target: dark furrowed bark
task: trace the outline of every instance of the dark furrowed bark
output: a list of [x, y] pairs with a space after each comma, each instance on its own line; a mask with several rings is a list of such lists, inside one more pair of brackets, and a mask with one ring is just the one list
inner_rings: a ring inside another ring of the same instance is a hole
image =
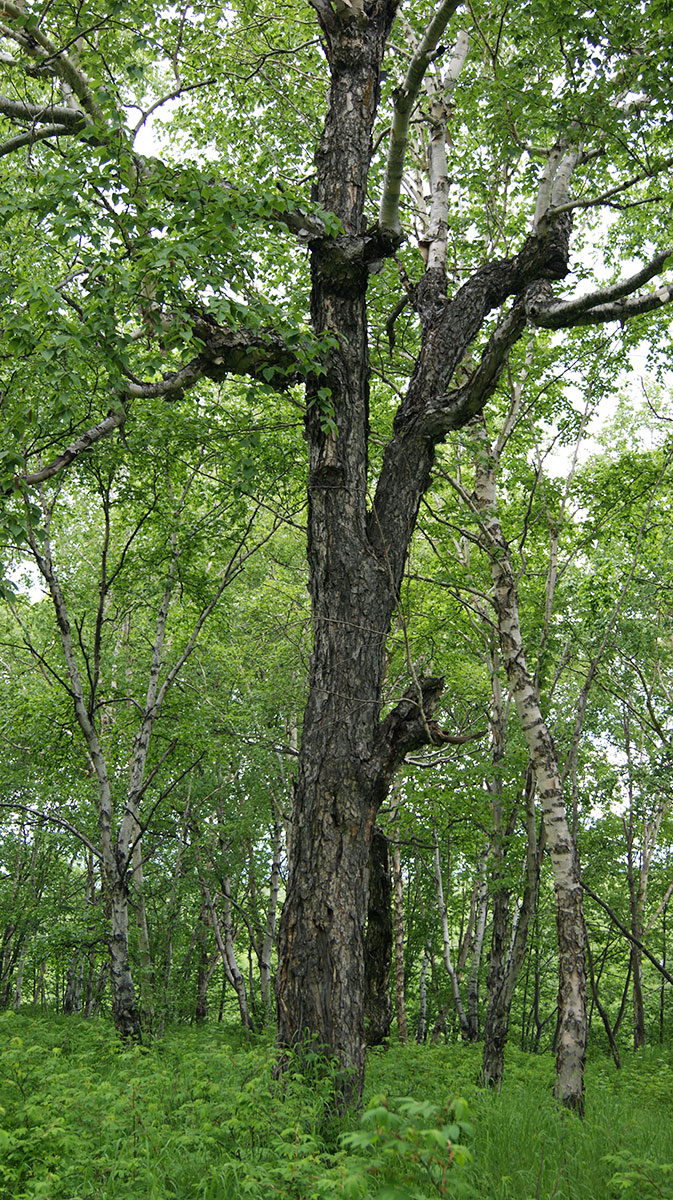
[[429, 271], [417, 290], [416, 303], [422, 323], [422, 349], [385, 458], [372, 511], [367, 515], [369, 365], [366, 298], [370, 254], [363, 226], [363, 210], [371, 153], [371, 132], [379, 94], [379, 70], [395, 4], [372, 3], [367, 14], [336, 15], [329, 6], [317, 3], [331, 70], [331, 87], [325, 128], [316, 157], [316, 199], [340, 218], [343, 234], [311, 243], [311, 317], [316, 333], [331, 335], [325, 374], [308, 380], [306, 426], [309, 449], [308, 553], [314, 632], [309, 691], [299, 759], [286, 899], [279, 931], [279, 967], [276, 983], [279, 1046], [296, 1047], [313, 1040], [348, 1074], [341, 1088], [342, 1102], [360, 1095], [364, 1068], [364, 934], [367, 910], [370, 844], [377, 813], [395, 771], [409, 749], [437, 738], [428, 720], [441, 690], [441, 680], [423, 680], [380, 722], [386, 644], [422, 494], [429, 484], [435, 447], [449, 429], [466, 423], [475, 403], [482, 406], [495, 384], [508, 348], [523, 330], [525, 319], [522, 305], [505, 326], [501, 343], [490, 342], [471, 396], [446, 394], [454, 370], [491, 310], [536, 280], [563, 277], [567, 268], [569, 221], [565, 216], [527, 240], [514, 258], [486, 265], [449, 302], [443, 270]]
[[[287, 893], [279, 930], [279, 967], [276, 983], [279, 1045], [299, 1048], [312, 1038], [345, 1072], [340, 1088], [342, 1103], [361, 1094], [364, 1066], [364, 932], [367, 909], [370, 842], [377, 808], [383, 796], [380, 765], [371, 763], [377, 734], [386, 637], [392, 610], [387, 572], [368, 546], [365, 531], [369, 368], [366, 315], [367, 266], [347, 254], [350, 242], [339, 240], [312, 246], [312, 321], [317, 333], [330, 332], [336, 343], [330, 355], [326, 381], [336, 430], [328, 428], [318, 392], [320, 380], [307, 389], [307, 433], [309, 444], [309, 570], [314, 622], [314, 646], [296, 789]], [[371, 147], [371, 129], [378, 99], [380, 65], [393, 7], [376, 6], [370, 20], [338, 26], [330, 20], [328, 52], [332, 70], [329, 111], [317, 159], [317, 199], [340, 218], [347, 238], [360, 234]]]
[[390, 973], [392, 958], [393, 934], [392, 909], [392, 887], [387, 837], [380, 829], [376, 828], [373, 833], [370, 855], [369, 899], [365, 948], [365, 1024], [367, 1045], [379, 1045], [389, 1036], [392, 1017], [392, 1008], [390, 990]]

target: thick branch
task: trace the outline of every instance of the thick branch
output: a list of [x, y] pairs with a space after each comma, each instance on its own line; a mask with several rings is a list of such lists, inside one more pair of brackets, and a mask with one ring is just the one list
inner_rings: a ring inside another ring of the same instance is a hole
[[35, 472], [24, 475], [22, 481], [29, 485], [37, 485], [52, 477], [68, 466], [82, 453], [87, 450], [96, 442], [109, 435], [124, 424], [127, 415], [123, 407], [110, 412], [106, 418], [96, 426], [87, 431], [48, 465]]
[[32, 26], [29, 34], [24, 25], [26, 14], [23, 7], [6, 0], [0, 0], [0, 15], [11, 22], [17, 22], [17, 29], [10, 25], [4, 27], [3, 32], [17, 43], [25, 53], [38, 62], [48, 74], [56, 75], [69, 85], [80, 103], [82, 117], [88, 125], [91, 121], [104, 123], [103, 114], [93, 98], [89, 81], [86, 76], [76, 65], [72, 59], [37, 26]]
[[636, 175], [593, 197], [582, 199], [568, 200], [551, 205], [550, 215], [577, 209], [585, 209], [609, 204], [610, 200], [639, 183], [649, 179], [655, 178], [663, 171], [673, 165], [673, 158], [669, 157], [648, 172]]
[[449, 100], [466, 60], [469, 48], [469, 40], [467, 34], [461, 31], [455, 43], [447, 70], [443, 74], [439, 89], [433, 94], [430, 110], [430, 117], [432, 130], [428, 148], [428, 157], [431, 197], [429, 224], [425, 239], [427, 243], [427, 265], [429, 269], [446, 267], [449, 197], [450, 184], [446, 152]]
[[429, 403], [421, 421], [423, 432], [436, 439], [455, 429], [463, 428], [473, 417], [482, 411], [497, 385], [511, 349], [520, 338], [526, 324], [526, 314], [523, 302], [517, 301], [498, 324], [482, 353], [480, 364], [466, 384]]
[[611, 286], [571, 300], [557, 302], [557, 307], [562, 306], [564, 314], [572, 314], [581, 313], [598, 306], [612, 303], [626, 296], [632, 295], [635, 291], [649, 281], [660, 272], [666, 262], [673, 254], [672, 246], [654, 257], [642, 268], [638, 272]]
[[408, 136], [409, 122], [426, 71], [438, 46], [445, 28], [458, 7], [459, 0], [443, 0], [427, 27], [411, 61], [404, 84], [395, 97], [393, 120], [379, 215], [379, 226], [398, 235], [401, 231], [399, 208], [401, 187]]
[[0, 95], [0, 113], [10, 119], [25, 122], [55, 122], [73, 129], [79, 130], [84, 127], [85, 121], [80, 111], [64, 106], [31, 104], [23, 101], [15, 101]]
[[539, 233], [529, 236], [516, 256], [484, 265], [464, 284], [450, 302], [445, 295], [445, 276], [442, 270], [427, 271], [415, 293], [423, 328], [422, 349], [406, 395], [395, 416], [393, 438], [387, 447], [367, 530], [377, 556], [388, 562], [396, 587], [400, 587], [406, 552], [422, 495], [429, 485], [436, 444], [449, 430], [459, 428], [479, 412], [494, 389], [508, 352], [525, 329], [525, 308], [519, 299], [496, 329], [483, 354], [481, 365], [466, 387], [446, 396], [451, 377], [491, 311], [512, 295], [529, 295], [538, 282], [565, 276], [568, 266], [569, 217], [543, 223]]
[[49, 125], [37, 128], [32, 128], [0, 144], [0, 157], [6, 156], [27, 145], [31, 145], [39, 141], [45, 140], [53, 137], [70, 136], [74, 131], [72, 127], [64, 125]]
[[[184, 366], [154, 382], [142, 382], [133, 376], [124, 386], [125, 398], [177, 397], [204, 378], [218, 381], [232, 374], [248, 375], [260, 378], [272, 387], [284, 390], [292, 384], [302, 380], [307, 369], [286, 345], [281, 337], [272, 331], [257, 333], [246, 330], [231, 332], [198, 316], [194, 325], [195, 334], [206, 344], [205, 351]], [[126, 407], [119, 407], [112, 411], [97, 425], [86, 431], [49, 464], [22, 477], [28, 486], [42, 483], [70, 465], [96, 442], [108, 436], [123, 425], [127, 418]]]
[[554, 301], [551, 297], [551, 288], [547, 289], [545, 293], [539, 292], [534, 302], [528, 306], [528, 317], [534, 325], [553, 329], [567, 328], [606, 323], [612, 321], [624, 321], [662, 308], [673, 300], [673, 285], [666, 285], [644, 295], [627, 297], [610, 303], [595, 303], [588, 310], [578, 311], [573, 306], [573, 302]]
[[274, 331], [266, 330], [259, 333], [247, 330], [227, 330], [200, 316], [194, 323], [194, 333], [205, 345], [204, 352], [176, 371], [165, 375], [160, 381], [145, 383], [135, 380], [127, 384], [125, 390], [133, 397], [152, 397], [170, 395], [182, 392], [204, 378], [219, 381], [231, 374], [259, 377], [266, 383], [281, 390], [303, 379], [306, 368], [300, 365], [296, 355]]
[[407, 753], [427, 744], [440, 744], [449, 740], [450, 735], [445, 734], [436, 723], [430, 720], [442, 693], [444, 682], [443, 677], [421, 677], [418, 681], [418, 688], [415, 683], [405, 693], [402, 699], [383, 721], [380, 730], [381, 745], [388, 769], [392, 771], [403, 761]]

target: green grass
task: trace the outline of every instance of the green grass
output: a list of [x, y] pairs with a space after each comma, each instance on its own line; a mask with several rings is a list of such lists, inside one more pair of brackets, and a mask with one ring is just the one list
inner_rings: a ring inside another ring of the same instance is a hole
[[[152, 1048], [123, 1048], [107, 1023], [7, 1013], [0, 1015], [0, 1200], [119, 1200], [197, 1200], [363, 1198], [418, 1200], [442, 1195], [487, 1200], [613, 1200], [673, 1196], [673, 1097], [671, 1052], [654, 1049], [626, 1058], [621, 1073], [608, 1060], [594, 1059], [587, 1068], [587, 1114], [584, 1122], [557, 1110], [552, 1096], [553, 1061], [509, 1050], [503, 1094], [494, 1096], [478, 1087], [480, 1047], [396, 1046], [370, 1054], [364, 1112], [340, 1120], [329, 1114], [330, 1073], [308, 1083], [292, 1070], [279, 1085], [272, 1080], [273, 1049], [270, 1037], [247, 1040], [237, 1031], [219, 1027], [173, 1029]], [[450, 1142], [467, 1144], [473, 1160], [462, 1165]], [[447, 1109], [452, 1097], [465, 1097], [470, 1113]], [[398, 1105], [389, 1098], [407, 1096], [423, 1103]]]

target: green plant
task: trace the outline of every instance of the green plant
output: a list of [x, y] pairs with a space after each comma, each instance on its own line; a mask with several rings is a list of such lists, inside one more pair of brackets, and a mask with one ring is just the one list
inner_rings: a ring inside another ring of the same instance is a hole
[[619, 1197], [638, 1197], [638, 1200], [652, 1200], [656, 1197], [671, 1197], [671, 1178], [673, 1174], [673, 1163], [658, 1163], [650, 1158], [634, 1156], [626, 1150], [604, 1156], [603, 1161], [610, 1167], [617, 1168], [609, 1180], [610, 1196]]
[[445, 1107], [407, 1097], [395, 1098], [378, 1095], [373, 1097], [361, 1119], [361, 1129], [342, 1135], [341, 1142], [344, 1147], [363, 1157], [360, 1163], [354, 1162], [351, 1174], [345, 1182], [344, 1189], [356, 1191], [358, 1185], [368, 1179], [381, 1186], [374, 1194], [378, 1200], [425, 1200], [430, 1195], [446, 1196], [457, 1191], [452, 1168], [463, 1166], [471, 1160], [471, 1155], [462, 1143], [462, 1137], [471, 1135], [472, 1127], [467, 1118], [468, 1108], [464, 1099], [458, 1097]]

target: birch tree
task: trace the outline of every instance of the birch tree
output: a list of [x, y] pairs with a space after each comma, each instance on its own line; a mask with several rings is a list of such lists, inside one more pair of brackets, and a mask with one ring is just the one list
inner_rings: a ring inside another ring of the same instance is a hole
[[[228, 561], [213, 580], [207, 565], [201, 582], [206, 598], [198, 601], [192, 627], [185, 636], [182, 629], [173, 652], [167, 639], [171, 627], [175, 639], [176, 590], [196, 563], [188, 561], [203, 528], [215, 519], [204, 503], [204, 493], [191, 497], [197, 471], [188, 472], [180, 491], [175, 494], [169, 481], [165, 492], [156, 479], [153, 493], [139, 510], [123, 511], [125, 485], [112, 465], [98, 476], [98, 505], [80, 497], [88, 527], [84, 535], [73, 527], [71, 512], [75, 496], [64, 497], [70, 523], [58, 531], [60, 493], [42, 496], [42, 527], [27, 523], [27, 544], [49, 592], [63, 664], [46, 654], [16, 611], [19, 634], [33, 658], [70, 697], [95, 789], [98, 835], [94, 842], [74, 824], [70, 829], [98, 860], [109, 922], [109, 947], [114, 1023], [124, 1038], [141, 1038], [143, 1022], [129, 960], [129, 921], [135, 910], [143, 985], [142, 992], [146, 1026], [151, 1026], [152, 956], [144, 898], [143, 837], [154, 811], [178, 781], [167, 779], [150, 806], [147, 799], [176, 747], [176, 737], [154, 751], [153, 734], [165, 702], [197, 644], [204, 625], [254, 549], [247, 539], [255, 516], [243, 521], [231, 543]], [[79, 535], [79, 563], [63, 554], [62, 535]], [[91, 604], [82, 583], [95, 571], [98, 593]], [[150, 580], [131, 579], [143, 560], [153, 563]], [[147, 644], [141, 667], [128, 648], [136, 639]], [[166, 505], [165, 522], [152, 530], [153, 511]], [[130, 631], [137, 624], [143, 625], [139, 635]]]

